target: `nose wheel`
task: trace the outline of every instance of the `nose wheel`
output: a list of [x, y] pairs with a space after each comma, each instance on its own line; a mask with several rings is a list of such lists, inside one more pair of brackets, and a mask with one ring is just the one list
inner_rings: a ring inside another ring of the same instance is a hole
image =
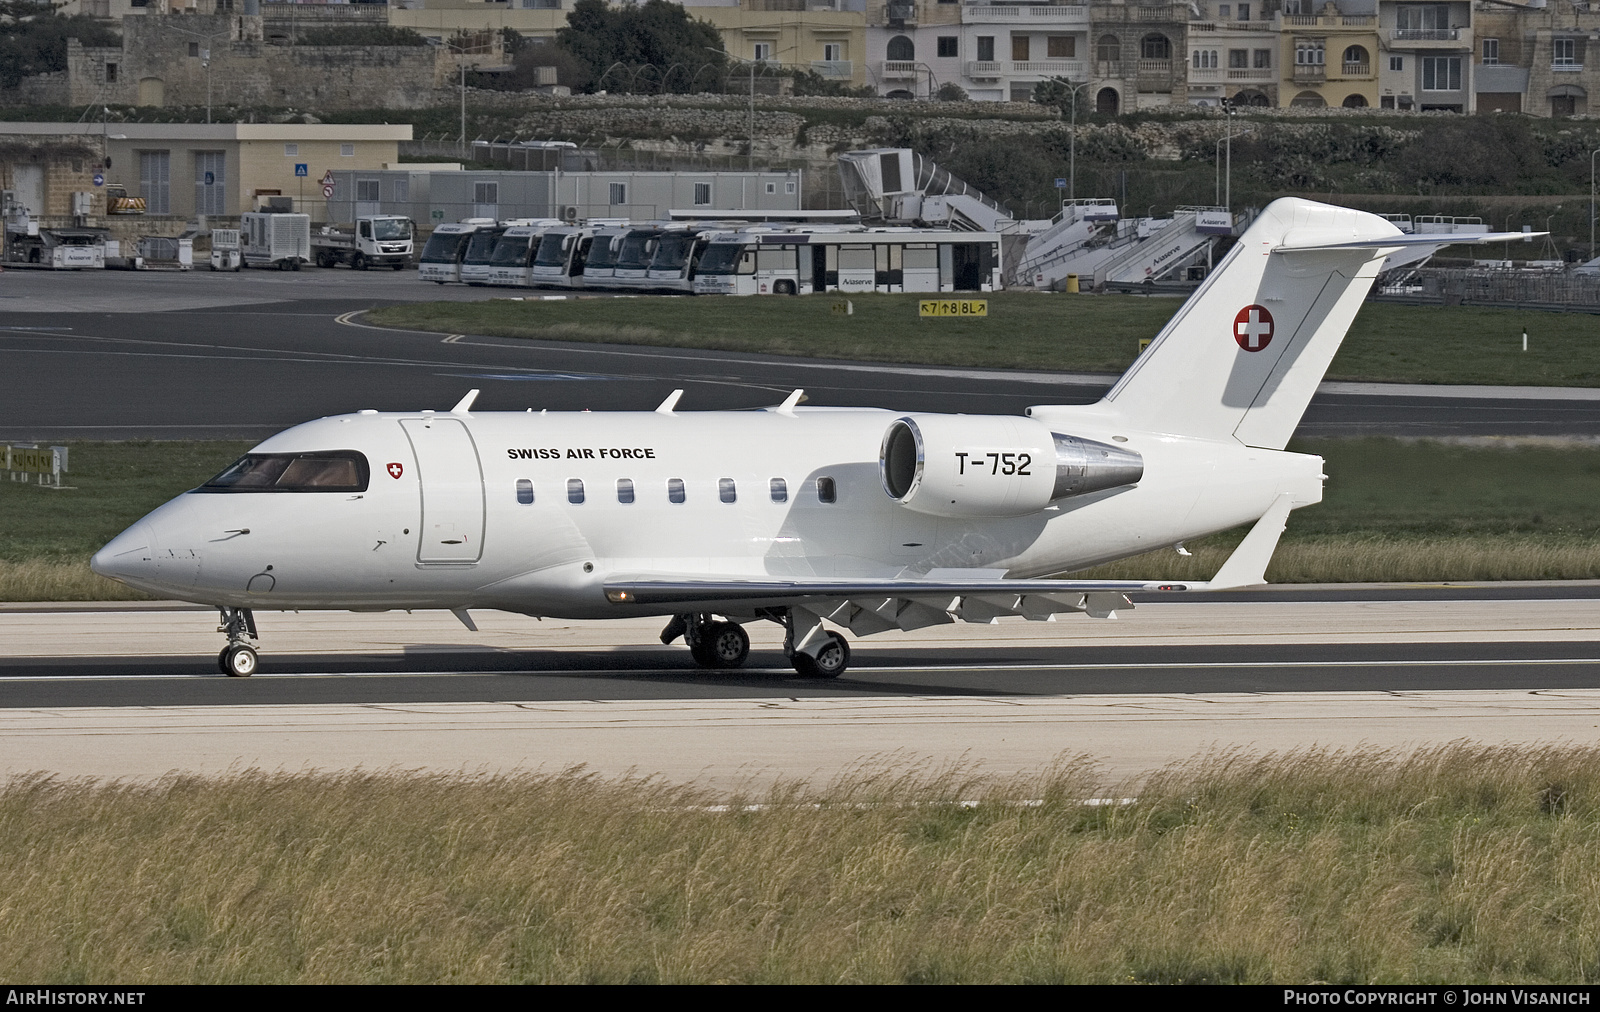
[[217, 658], [219, 670], [230, 677], [249, 677], [255, 673], [259, 662], [257, 650], [245, 641], [246, 637], [253, 640], [259, 638], [252, 613], [249, 609], [223, 608], [221, 612], [221, 623], [217, 630], [228, 635], [228, 645], [223, 648]]

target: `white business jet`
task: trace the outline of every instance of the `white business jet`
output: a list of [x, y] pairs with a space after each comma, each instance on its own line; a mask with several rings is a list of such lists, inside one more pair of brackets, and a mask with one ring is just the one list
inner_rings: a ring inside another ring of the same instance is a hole
[[[702, 666], [738, 667], [750, 651], [742, 623], [768, 619], [786, 628], [785, 651], [803, 676], [832, 678], [847, 669], [850, 646], [834, 625], [857, 635], [1011, 616], [1043, 621], [1071, 611], [1104, 618], [1129, 605], [1128, 592], [1177, 592], [1258, 586], [1291, 510], [1321, 501], [1322, 458], [1283, 451], [1386, 256], [1400, 249], [1455, 237], [1405, 235], [1376, 215], [1294, 199], [1272, 203], [1109, 393], [1095, 405], [1030, 407], [1023, 416], [957, 415], [800, 406], [800, 390], [776, 407], [753, 411], [679, 412], [677, 391], [653, 412], [474, 412], [473, 392], [448, 412], [360, 412], [308, 422], [271, 437], [211, 480], [142, 518], [93, 556], [93, 571], [157, 595], [219, 606], [227, 639], [218, 667], [236, 677], [256, 671], [256, 609], [448, 609], [472, 629], [471, 608], [578, 619], [664, 615], [663, 643], [682, 637]], [[1056, 579], [1051, 577], [1247, 524], [1255, 525], [1211, 581], [1190, 583]]]

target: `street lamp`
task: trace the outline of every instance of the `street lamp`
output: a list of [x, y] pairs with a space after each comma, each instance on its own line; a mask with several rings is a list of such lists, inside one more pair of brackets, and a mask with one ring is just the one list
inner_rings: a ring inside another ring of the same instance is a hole
[[[1223, 206], [1222, 197], [1223, 178], [1222, 165], [1222, 147], [1225, 142], [1229, 143], [1231, 152], [1231, 142], [1228, 137], [1218, 138], [1214, 144], [1214, 182], [1215, 189], [1214, 198], [1216, 206]], [[1246, 136], [1251, 132], [1248, 128], [1240, 132], [1239, 136]]]
[[1596, 186], [1595, 163], [1596, 156], [1600, 154], [1600, 149], [1596, 149], [1591, 155], [1591, 190], [1589, 206], [1590, 240], [1589, 257], [1595, 259], [1595, 248]]
[[1078, 92], [1089, 87], [1091, 82], [1087, 81], [1074, 86], [1068, 79], [1062, 78], [1055, 79], [1068, 91], [1071, 108], [1071, 127], [1069, 135], [1069, 201], [1075, 199], [1075, 145], [1077, 98]]

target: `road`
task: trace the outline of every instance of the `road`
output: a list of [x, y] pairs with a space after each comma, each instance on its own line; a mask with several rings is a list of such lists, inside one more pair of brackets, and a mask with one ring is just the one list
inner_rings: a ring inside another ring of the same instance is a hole
[[[240, 275], [107, 273], [89, 289], [84, 275], [10, 271], [0, 277], [6, 315], [0, 330], [9, 395], [0, 402], [0, 439], [260, 438], [309, 418], [359, 409], [402, 410], [449, 407], [470, 387], [482, 388], [479, 409], [651, 409], [674, 388], [685, 388], [684, 410], [744, 408], [776, 403], [797, 386], [806, 390], [809, 404], [1008, 414], [1037, 403], [1087, 403], [1101, 396], [1113, 377], [816, 361], [761, 355], [424, 334], [366, 328], [348, 315], [379, 304], [440, 298], [490, 298], [488, 290], [421, 284], [408, 272], [305, 271], [298, 273], [246, 272]], [[1600, 391], [1328, 384], [1311, 403], [1300, 435], [1502, 436], [1600, 436]]]

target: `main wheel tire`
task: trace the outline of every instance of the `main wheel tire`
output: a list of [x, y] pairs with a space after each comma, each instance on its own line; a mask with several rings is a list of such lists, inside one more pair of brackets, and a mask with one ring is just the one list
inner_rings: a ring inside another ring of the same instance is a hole
[[227, 675], [231, 677], [249, 677], [254, 674], [258, 666], [258, 655], [254, 649], [246, 645], [238, 645], [227, 648], [223, 653], [224, 669]]
[[849, 666], [850, 650], [848, 643], [841, 634], [829, 631], [828, 636], [830, 642], [819, 650], [816, 658], [798, 651], [793, 654], [792, 661], [796, 670], [802, 677], [830, 679], [839, 677]]
[[748, 633], [738, 624], [731, 622], [720, 622], [714, 624], [702, 641], [707, 647], [707, 651], [714, 666], [722, 668], [734, 668], [742, 666], [748, 657], [750, 648]]
[[689, 644], [691, 655], [698, 665], [709, 668], [718, 666], [709, 638]]
[[225, 646], [219, 653], [217, 657], [217, 668], [220, 673], [228, 674], [227, 658], [228, 652], [230, 648]]
[[364, 254], [357, 252], [352, 257], [351, 265], [353, 269], [364, 271], [368, 269], [368, 265], [367, 260]]

